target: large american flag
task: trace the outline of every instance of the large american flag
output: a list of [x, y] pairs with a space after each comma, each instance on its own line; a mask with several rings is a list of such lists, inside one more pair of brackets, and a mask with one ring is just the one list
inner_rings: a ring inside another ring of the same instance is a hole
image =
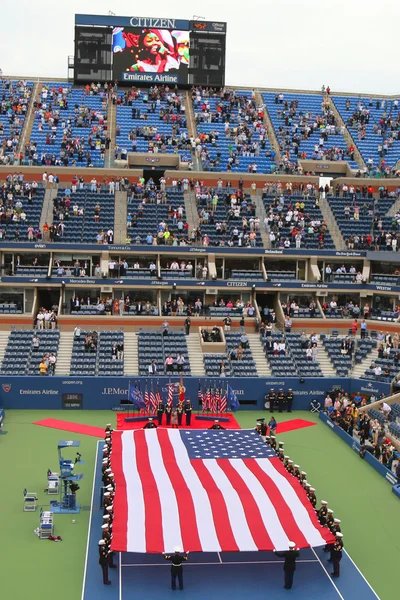
[[299, 547], [319, 546], [335, 540], [328, 529], [321, 526], [305, 493], [297, 479], [288, 474], [275, 453], [256, 432], [243, 430], [182, 430], [159, 428], [155, 429], [113, 432], [112, 468], [115, 475], [116, 488], [114, 511], [112, 550], [145, 553], [171, 552], [178, 545], [186, 550], [210, 552], [229, 551], [286, 550], [290, 539]]

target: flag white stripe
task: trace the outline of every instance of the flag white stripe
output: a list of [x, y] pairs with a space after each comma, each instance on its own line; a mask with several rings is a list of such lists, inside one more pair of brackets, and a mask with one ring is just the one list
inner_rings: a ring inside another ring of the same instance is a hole
[[203, 463], [213, 478], [216, 485], [220, 490], [224, 498], [233, 534], [237, 545], [240, 551], [257, 551], [258, 549], [251, 534], [246, 518], [244, 509], [239, 496], [226, 475], [215, 460], [209, 459], [204, 459]]
[[210, 501], [208, 495], [191, 464], [185, 445], [182, 440], [180, 431], [168, 429], [168, 434], [173, 447], [177, 464], [183, 476], [188, 487], [193, 500], [196, 519], [196, 523], [202, 550], [206, 552], [210, 552], [221, 551], [215, 527]]
[[230, 463], [240, 476], [249, 490], [255, 500], [258, 507], [266, 530], [275, 548], [279, 550], [287, 550], [289, 539], [286, 534], [279, 519], [277, 511], [263, 487], [252, 472], [249, 470], [242, 460], [230, 459]]
[[145, 512], [143, 492], [141, 480], [137, 469], [136, 456], [136, 449], [133, 436], [131, 431], [124, 431], [121, 436], [122, 450], [122, 466], [126, 484], [127, 508], [127, 549], [134, 552], [146, 552], [145, 523]]
[[171, 552], [176, 545], [182, 547], [182, 541], [178, 506], [175, 491], [165, 468], [160, 445], [157, 433], [157, 429], [150, 430], [146, 431], [146, 440], [151, 470], [155, 480], [159, 494], [161, 506], [161, 514], [164, 544], [164, 551]]
[[325, 541], [318, 530], [312, 522], [308, 512], [288, 480], [275, 469], [271, 461], [262, 459], [255, 459], [260, 467], [276, 484], [286, 503], [288, 505], [299, 528], [308, 542], [312, 547], [324, 545]]

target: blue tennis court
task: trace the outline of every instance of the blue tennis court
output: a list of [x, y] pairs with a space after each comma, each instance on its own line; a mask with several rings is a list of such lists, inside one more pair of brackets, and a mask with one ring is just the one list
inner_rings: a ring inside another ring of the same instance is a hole
[[[278, 600], [287, 596], [288, 591], [283, 588], [283, 560], [275, 556], [274, 552], [191, 553], [184, 567], [184, 591], [174, 591], [170, 589], [170, 564], [161, 555], [125, 553], [116, 555], [115, 560], [117, 568], [109, 571], [109, 575], [112, 582], [110, 586], [103, 586], [100, 566], [98, 562], [98, 541], [101, 537], [102, 511], [100, 507], [101, 467], [101, 453], [98, 452], [96, 461], [84, 578], [82, 593], [82, 600], [127, 600], [133, 598], [145, 598], [151, 600], [159, 600], [176, 595], [190, 597], [191, 600], [220, 600], [221, 596], [225, 595], [232, 599], [243, 599], [248, 592], [256, 600], [268, 597]], [[341, 562], [341, 577], [336, 579], [330, 578], [331, 566], [327, 561], [329, 555], [324, 553], [322, 548], [303, 550], [297, 564], [293, 588], [290, 592], [291, 597], [298, 599], [319, 600], [323, 596], [325, 600], [343, 599], [348, 600], [376, 600], [377, 596], [349, 556], [345, 552]]]

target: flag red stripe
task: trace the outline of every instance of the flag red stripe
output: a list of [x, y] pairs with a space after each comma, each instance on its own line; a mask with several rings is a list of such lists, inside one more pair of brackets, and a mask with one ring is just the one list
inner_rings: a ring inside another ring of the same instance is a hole
[[176, 496], [183, 547], [195, 551], [202, 551], [202, 547], [197, 528], [196, 514], [193, 499], [191, 493], [179, 468], [177, 461], [180, 458], [175, 456], [175, 452], [166, 429], [158, 429], [157, 433], [161, 449], [164, 465]]
[[111, 467], [113, 470], [116, 487], [116, 492], [114, 498], [114, 510], [113, 533], [111, 548], [115, 547], [122, 551], [127, 551], [127, 532], [128, 510], [126, 483], [122, 461], [122, 431], [114, 431], [112, 435], [113, 451], [111, 455]]
[[323, 539], [328, 543], [334, 543], [335, 538], [328, 528], [321, 525], [317, 518], [316, 513], [309, 500], [304, 489], [298, 480], [288, 473], [282, 463], [278, 458], [270, 459], [278, 472], [286, 478], [309, 514], [311, 520], [315, 527], [319, 532]]
[[226, 551], [238, 551], [239, 549], [232, 530], [228, 513], [223, 494], [217, 486], [211, 474], [204, 465], [202, 460], [198, 459], [192, 459], [191, 464], [208, 496], [210, 501], [214, 524], [218, 540], [221, 547]]
[[160, 548], [164, 548], [164, 542], [162, 532], [162, 518], [160, 498], [155, 478], [152, 471], [149, 458], [148, 449], [145, 437], [145, 430], [138, 430], [133, 433], [136, 448], [137, 468], [142, 486], [145, 510], [145, 522], [146, 552], [159, 552]]
[[234, 468], [228, 460], [218, 459], [216, 461], [229, 480], [231, 484], [238, 494], [243, 507], [246, 520], [254, 542], [258, 548], [275, 548], [266, 529], [258, 506], [252, 494], [238, 472]]
[[[298, 526], [292, 512], [275, 482], [265, 473], [254, 459], [243, 459], [243, 462], [246, 466], [254, 475], [262, 486], [275, 508], [279, 520], [289, 540], [295, 541], [297, 546], [302, 547], [308, 547], [309, 543]], [[271, 459], [270, 461], [275, 468], [276, 461], [281, 462], [279, 459]]]

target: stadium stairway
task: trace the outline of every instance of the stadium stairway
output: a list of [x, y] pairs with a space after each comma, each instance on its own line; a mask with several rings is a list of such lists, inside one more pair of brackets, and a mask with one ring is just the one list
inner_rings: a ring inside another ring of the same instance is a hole
[[[192, 99], [191, 94], [191, 90], [187, 90], [187, 91], [183, 93], [183, 97], [188, 135], [188, 137], [196, 139], [198, 135], [194, 113]], [[193, 166], [195, 171], [199, 171], [203, 170], [201, 160], [197, 156], [195, 152], [192, 152], [192, 156]]]
[[318, 339], [318, 359], [319, 365], [324, 377], [330, 378], [334, 378], [338, 376], [337, 372], [333, 365], [324, 345], [320, 339]]
[[334, 114], [336, 119], [337, 125], [345, 128], [344, 137], [346, 141], [348, 147], [354, 146], [355, 150], [354, 154], [354, 158], [358, 165], [361, 170], [365, 168], [366, 165], [359, 150], [357, 145], [350, 132], [346, 126], [340, 114], [335, 105], [335, 103], [331, 99], [330, 106]]
[[2, 363], [4, 358], [9, 336], [10, 335], [10, 331], [0, 331], [0, 366]]
[[57, 189], [48, 187], [45, 192], [42, 209], [40, 221], [39, 226], [42, 232], [45, 221], [50, 225], [53, 221], [53, 200], [57, 195]]
[[189, 234], [193, 229], [198, 227], [200, 222], [198, 213], [196, 205], [196, 200], [194, 192], [190, 191], [184, 193], [184, 200], [185, 208], [186, 220], [189, 226]]
[[253, 359], [255, 361], [256, 365], [257, 372], [260, 377], [272, 377], [272, 372], [265, 356], [265, 353], [258, 333], [247, 333], [250, 348]]
[[353, 369], [351, 374], [353, 378], [361, 378], [365, 375], [365, 371], [369, 368], [370, 364], [374, 362], [378, 359], [378, 348], [373, 348], [371, 352], [369, 352], [365, 359], [360, 363], [356, 363]]
[[107, 136], [111, 139], [109, 149], [105, 151], [104, 158], [104, 166], [109, 168], [113, 166], [116, 135], [116, 114], [117, 106], [110, 101], [108, 102], [107, 121]]
[[342, 250], [346, 249], [346, 244], [342, 234], [327, 199], [320, 197], [319, 200], [319, 207], [326, 223], [330, 234], [335, 245], [336, 250]]
[[264, 248], [271, 248], [271, 243], [269, 237], [265, 230], [264, 221], [267, 215], [266, 214], [265, 206], [263, 200], [261, 196], [257, 194], [255, 199], [256, 211], [256, 215], [260, 220], [260, 234], [263, 244]]
[[120, 192], [115, 192], [115, 203], [114, 226], [114, 239], [116, 244], [125, 244], [127, 236], [127, 193], [119, 191]]
[[60, 331], [60, 338], [55, 371], [55, 376], [66, 376], [70, 374], [70, 370], [72, 354], [73, 347], [74, 333], [73, 331]]
[[139, 370], [138, 366], [139, 362], [138, 353], [138, 336], [136, 332], [124, 332], [124, 376], [135, 376], [139, 375]]
[[29, 105], [28, 110], [21, 133], [18, 146], [18, 151], [24, 155], [25, 144], [29, 142], [33, 128], [35, 117], [34, 102], [39, 99], [40, 101], [43, 84], [37, 81], [33, 87]]
[[200, 337], [198, 331], [195, 331], [186, 336], [186, 341], [191, 371], [191, 376], [203, 376], [206, 374], [204, 369], [203, 354], [200, 343]]
[[[280, 148], [279, 143], [277, 138], [267, 109], [265, 107], [264, 114], [264, 118], [263, 120], [267, 130], [268, 139], [272, 148], [276, 154], [275, 161], [277, 165], [281, 159]], [[258, 106], [265, 104], [264, 100], [260, 92], [256, 92], [255, 96], [255, 100]]]
[[386, 214], [385, 216], [389, 217], [393, 217], [394, 216], [399, 212], [400, 212], [400, 198], [398, 198], [394, 203]]

